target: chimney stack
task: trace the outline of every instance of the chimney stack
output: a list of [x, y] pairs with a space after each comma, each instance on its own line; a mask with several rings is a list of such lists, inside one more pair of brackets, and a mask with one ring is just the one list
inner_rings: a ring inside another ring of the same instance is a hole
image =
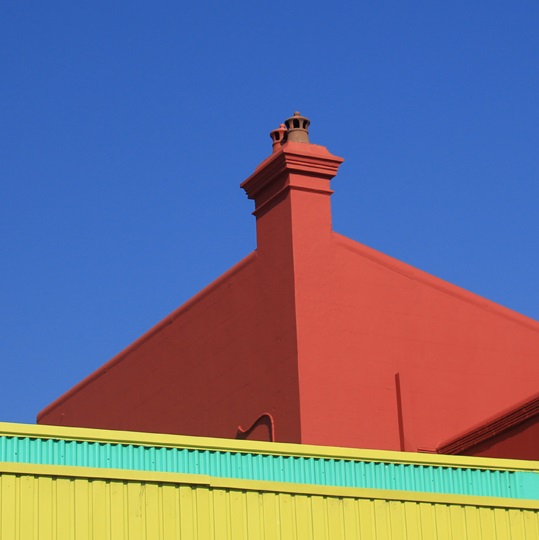
[[328, 238], [331, 232], [330, 187], [330, 181], [336, 174], [343, 159], [333, 155], [324, 147], [310, 143], [308, 130], [311, 121], [297, 112], [271, 133], [273, 153], [261, 163], [252, 175], [240, 185], [255, 202], [255, 209], [253, 213], [257, 220], [257, 242], [259, 254], [270, 245], [275, 245], [282, 241], [284, 246], [289, 242], [295, 243], [297, 238], [301, 238], [303, 242], [318, 242], [323, 236]]
[[248, 198], [255, 200], [254, 216], [258, 216], [277, 203], [292, 190], [298, 190], [320, 194], [331, 195], [330, 180], [336, 175], [339, 165], [343, 162], [342, 158], [332, 155], [324, 146], [310, 144], [308, 130], [311, 121], [296, 111], [293, 116], [285, 120], [284, 124], [270, 133], [272, 140], [273, 153], [259, 165], [253, 174], [239, 186], [246, 191]]

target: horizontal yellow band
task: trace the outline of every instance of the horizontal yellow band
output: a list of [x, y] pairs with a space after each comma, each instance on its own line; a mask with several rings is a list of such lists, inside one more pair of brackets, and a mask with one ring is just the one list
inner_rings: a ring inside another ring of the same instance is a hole
[[449, 504], [479, 507], [513, 508], [539, 510], [539, 500], [529, 500], [505, 498], [404, 491], [340, 487], [317, 485], [224, 478], [201, 475], [113, 469], [15, 463], [0, 463], [0, 475], [8, 475], [63, 478], [72, 478], [94, 480], [122, 481], [197, 486], [219, 489], [245, 491], [267, 492], [345, 498], [422, 502], [436, 504]]

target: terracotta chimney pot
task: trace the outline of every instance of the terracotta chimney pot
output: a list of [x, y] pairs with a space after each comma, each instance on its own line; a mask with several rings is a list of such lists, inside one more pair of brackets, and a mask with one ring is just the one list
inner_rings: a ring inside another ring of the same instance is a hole
[[310, 124], [310, 120], [302, 115], [298, 112], [295, 112], [293, 116], [285, 120], [285, 124], [288, 130], [287, 135], [287, 140], [292, 142], [309, 143], [309, 139], [308, 128]]

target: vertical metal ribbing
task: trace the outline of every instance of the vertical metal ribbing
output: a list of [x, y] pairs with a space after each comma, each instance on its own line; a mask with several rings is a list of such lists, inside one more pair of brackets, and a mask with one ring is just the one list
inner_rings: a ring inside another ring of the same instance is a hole
[[172, 448], [71, 440], [0, 436], [0, 461], [44, 464], [114, 468], [168, 472], [178, 472], [235, 478], [355, 487], [403, 490], [519, 498], [539, 498], [539, 474], [529, 471], [484, 470], [460, 467], [438, 467], [408, 463], [391, 463], [295, 456]]

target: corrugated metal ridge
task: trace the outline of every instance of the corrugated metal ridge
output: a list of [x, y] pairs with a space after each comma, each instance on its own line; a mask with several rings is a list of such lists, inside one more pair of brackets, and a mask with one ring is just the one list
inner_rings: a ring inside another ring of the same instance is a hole
[[436, 447], [436, 452], [443, 454], [452, 454], [464, 451], [508, 430], [538, 415], [539, 413], [539, 392], [511, 407], [506, 409], [498, 414], [489, 418], [477, 426], [473, 427], [457, 436], [442, 442]]
[[426, 493], [409, 491], [354, 488], [300, 484], [285, 482], [256, 481], [243, 479], [221, 478], [199, 475], [177, 474], [143, 471], [133, 471], [79, 467], [56, 466], [14, 463], [0, 463], [0, 475], [10, 475], [61, 478], [122, 481], [142, 483], [174, 484], [236, 490], [313, 495], [344, 498], [354, 498], [435, 503], [464, 505], [493, 508], [511, 508], [539, 510], [539, 499], [511, 499], [499, 497], [483, 497], [443, 493]]
[[539, 499], [539, 475], [532, 471], [493, 470], [458, 467], [445, 467], [408, 463], [297, 456], [153, 446], [31, 437], [0, 436], [0, 461], [4, 462], [172, 473], [206, 475], [214, 477], [330, 486], [441, 493], [480, 496], [531, 499]]
[[216, 438], [163, 434], [58, 426], [22, 424], [0, 422], [0, 435], [17, 437], [44, 438], [109, 443], [113, 444], [206, 450], [261, 454], [326, 459], [345, 459], [416, 465], [481, 469], [490, 470], [539, 471], [539, 461], [532, 461], [432, 454], [381, 450], [375, 450], [288, 443], [273, 443], [249, 440], [222, 439]]

